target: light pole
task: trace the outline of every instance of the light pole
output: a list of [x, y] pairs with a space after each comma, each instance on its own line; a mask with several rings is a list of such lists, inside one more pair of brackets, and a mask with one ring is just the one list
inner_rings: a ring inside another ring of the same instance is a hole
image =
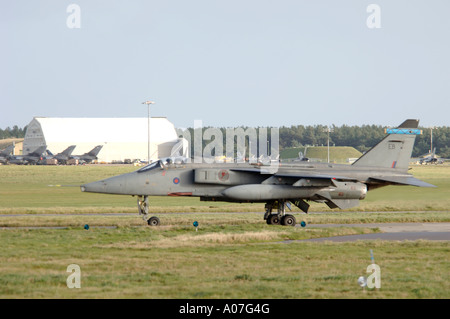
[[327, 132], [328, 135], [327, 140], [327, 162], [330, 163], [330, 151], [329, 146], [330, 132], [333, 132], [334, 130], [334, 129], [329, 127], [328, 125], [327, 127], [322, 131]]
[[430, 139], [430, 145], [431, 149], [430, 150], [430, 154], [433, 154], [433, 129], [437, 129], [435, 128], [437, 127], [434, 126], [430, 127], [430, 134], [431, 132]]
[[155, 104], [155, 102], [153, 101], [147, 100], [149, 101], [142, 102], [142, 104], [146, 104], [148, 107], [148, 164], [150, 164], [150, 158], [151, 154], [150, 149], [151, 146], [150, 141], [150, 106], [151, 104]]

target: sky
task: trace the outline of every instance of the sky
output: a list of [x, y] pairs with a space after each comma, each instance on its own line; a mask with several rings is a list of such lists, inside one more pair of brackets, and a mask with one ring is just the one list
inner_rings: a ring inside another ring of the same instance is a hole
[[27, 125], [34, 116], [57, 117], [147, 117], [149, 108], [141, 102], [152, 100], [151, 115], [166, 117], [177, 127], [194, 127], [194, 121], [202, 121], [203, 126], [228, 127], [247, 126], [254, 127], [304, 125], [371, 125], [396, 126], [408, 118], [420, 119], [420, 126], [450, 126], [450, 0], [343, 1], [259, 0], [172, 0], [168, 1], [130, 0], [52, 0], [14, 1], [0, 0], [0, 128]]

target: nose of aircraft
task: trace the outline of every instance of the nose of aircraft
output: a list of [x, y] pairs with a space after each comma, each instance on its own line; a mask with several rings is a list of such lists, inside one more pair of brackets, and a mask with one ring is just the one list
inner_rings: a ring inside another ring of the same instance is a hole
[[104, 193], [113, 194], [127, 194], [127, 186], [128, 174], [123, 174], [125, 175], [120, 175], [102, 180], [84, 184], [80, 186], [82, 192]]

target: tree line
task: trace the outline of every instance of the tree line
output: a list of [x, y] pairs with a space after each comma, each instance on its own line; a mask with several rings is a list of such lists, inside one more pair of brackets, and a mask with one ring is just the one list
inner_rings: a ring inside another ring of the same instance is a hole
[[[376, 125], [350, 126], [344, 125], [339, 127], [334, 125], [330, 127], [329, 139], [330, 141], [330, 146], [351, 146], [363, 153], [378, 143], [385, 135], [385, 127]], [[328, 137], [327, 127], [319, 125], [313, 126], [309, 126], [297, 125], [299, 126], [281, 127], [279, 132], [280, 138], [280, 149], [292, 147], [298, 147], [308, 145], [322, 145], [326, 146]], [[414, 157], [418, 157], [429, 153], [431, 149], [431, 133], [432, 137], [433, 150], [436, 147], [436, 155], [446, 158], [450, 158], [450, 127], [436, 127], [432, 130], [429, 128], [418, 127], [422, 130], [422, 135], [417, 135], [412, 155]]]
[[[329, 127], [321, 125], [308, 126], [300, 125], [287, 127], [285, 126], [279, 127], [279, 150], [290, 148], [309, 146], [327, 146], [329, 137], [330, 146], [349, 146], [354, 148], [363, 153], [367, 151], [386, 136], [385, 127], [377, 125], [350, 126], [346, 125]], [[436, 155], [445, 158], [450, 158], [450, 127], [435, 127], [432, 132], [429, 128], [420, 128], [423, 134], [416, 136], [412, 157], [419, 157], [428, 154], [431, 148], [431, 133], [433, 136], [433, 149], [436, 148]], [[226, 134], [227, 128], [222, 127], [221, 130], [223, 137], [223, 143], [226, 144]], [[188, 128], [189, 133], [187, 136], [194, 137], [194, 128]], [[203, 149], [211, 140], [202, 139]], [[190, 142], [191, 150], [191, 154], [194, 154], [194, 145]], [[270, 128], [266, 139], [270, 142]], [[203, 134], [209, 127], [202, 127]], [[259, 128], [255, 128], [257, 136], [259, 136]], [[187, 137], [186, 134], [180, 134], [179, 137]], [[240, 127], [246, 131], [249, 127]], [[246, 147], [248, 148], [248, 141], [246, 141]]]
[[26, 129], [28, 127], [25, 126], [24, 128], [20, 128], [16, 125], [14, 125], [13, 128], [8, 127], [5, 129], [0, 129], [0, 139], [17, 138], [23, 138], [25, 137]]
[[[365, 152], [372, 147], [385, 136], [385, 127], [377, 125], [349, 126], [346, 125], [329, 127], [329, 134], [327, 127], [322, 125], [307, 126], [301, 125], [287, 127], [283, 126], [279, 128], [279, 145], [280, 151], [286, 148], [309, 146], [326, 146], [328, 141], [328, 133], [330, 146], [351, 146], [361, 152]], [[431, 133], [433, 146], [436, 150], [436, 155], [446, 158], [450, 158], [450, 127], [444, 126], [442, 127], [437, 127], [432, 130], [428, 128], [421, 128], [422, 134], [417, 136], [412, 155], [414, 157], [418, 157], [428, 153], [431, 149]], [[13, 138], [24, 138], [26, 131], [26, 127], [20, 129], [16, 124], [12, 128], [0, 129], [0, 139]], [[222, 132], [225, 140], [226, 134], [226, 128], [219, 128]], [[193, 128], [188, 128], [192, 137], [194, 136], [194, 132]], [[211, 141], [203, 140], [203, 147]], [[193, 146], [191, 142], [191, 154], [193, 154]], [[204, 132], [209, 127], [202, 127]], [[269, 131], [268, 140], [270, 140], [270, 129]], [[241, 127], [245, 130], [249, 127]], [[260, 128], [256, 128], [257, 133]]]

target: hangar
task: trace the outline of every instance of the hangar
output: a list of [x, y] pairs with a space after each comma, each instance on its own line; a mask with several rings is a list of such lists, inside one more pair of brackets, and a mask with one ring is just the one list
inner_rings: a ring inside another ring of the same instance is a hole
[[[98, 155], [98, 162], [110, 163], [116, 161], [123, 161], [127, 159], [148, 160], [148, 118], [63, 118], [35, 117], [28, 125], [23, 144], [23, 155], [34, 151], [37, 147], [46, 145], [48, 150], [55, 154], [61, 152], [71, 145], [76, 145], [72, 155], [80, 155], [88, 152], [98, 145], [104, 145]], [[164, 117], [151, 117], [150, 122], [150, 155], [151, 161], [162, 157], [175, 156], [189, 156], [187, 141], [178, 137], [174, 125]]]

